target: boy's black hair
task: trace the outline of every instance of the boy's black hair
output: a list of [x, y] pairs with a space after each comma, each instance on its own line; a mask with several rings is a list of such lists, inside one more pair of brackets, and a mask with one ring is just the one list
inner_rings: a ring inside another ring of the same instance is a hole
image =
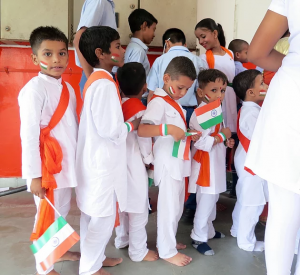
[[261, 72], [257, 70], [253, 69], [252, 69], [239, 73], [238, 76], [237, 74], [233, 80], [233, 88], [235, 92], [238, 97], [239, 98], [244, 101], [245, 99], [247, 90], [253, 88], [255, 83], [255, 80], [258, 75], [261, 75]]
[[243, 49], [243, 47], [245, 44], [249, 46], [248, 42], [244, 41], [246, 40], [239, 39], [235, 39], [231, 41], [228, 47], [228, 49], [232, 51], [233, 53], [234, 54], [238, 52], [241, 52]]
[[169, 28], [163, 35], [162, 39], [162, 43], [163, 47], [165, 45], [165, 41], [168, 40], [174, 44], [175, 43], [182, 43], [183, 46], [186, 42], [186, 38], [182, 30], [175, 28]]
[[141, 30], [141, 27], [144, 22], [148, 23], [147, 24], [147, 27], [149, 27], [154, 23], [158, 23], [157, 19], [150, 13], [144, 9], [136, 9], [129, 15], [128, 20], [130, 28], [132, 33], [134, 33], [137, 31]]
[[54, 41], [60, 41], [65, 43], [66, 45], [66, 49], [68, 49], [68, 39], [64, 33], [57, 28], [52, 26], [42, 26], [33, 30], [31, 33], [29, 40], [32, 50], [34, 54], [37, 54], [37, 51], [43, 41], [47, 40]]
[[131, 62], [124, 64], [123, 67], [120, 67], [117, 72], [117, 78], [122, 92], [127, 96], [134, 95], [138, 95], [141, 91], [146, 82], [146, 75], [145, 70], [142, 64], [137, 62]]
[[215, 30], [217, 30], [218, 34], [218, 39], [220, 43], [221, 46], [225, 47], [226, 45], [226, 41], [223, 29], [221, 25], [216, 23], [213, 19], [209, 18], [207, 18], [202, 20], [196, 25], [195, 30], [199, 28], [204, 28], [209, 30], [213, 32]]
[[221, 79], [223, 82], [223, 84], [228, 84], [228, 79], [226, 75], [222, 72], [216, 69], [206, 69], [199, 72], [198, 79], [199, 87], [200, 89], [204, 89], [208, 83], [213, 82], [214, 82], [218, 79]]
[[110, 54], [111, 42], [120, 39], [119, 33], [114, 29], [110, 27], [106, 26], [95, 26], [86, 29], [81, 35], [79, 43], [79, 47], [80, 51], [90, 66], [95, 67], [100, 64], [99, 60], [95, 53], [95, 49], [99, 48], [105, 53]]
[[183, 56], [179, 56], [174, 58], [173, 58], [167, 67], [164, 73], [165, 74], [169, 74], [172, 80], [174, 79], [178, 79], [179, 76], [186, 76], [190, 78], [191, 80], [195, 80], [197, 76], [195, 67], [193, 63], [189, 58]]

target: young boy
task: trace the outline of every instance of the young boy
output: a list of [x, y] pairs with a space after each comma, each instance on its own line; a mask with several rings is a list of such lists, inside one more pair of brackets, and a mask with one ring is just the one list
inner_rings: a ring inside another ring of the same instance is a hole
[[235, 39], [231, 41], [228, 48], [232, 51], [234, 55], [235, 69], [235, 75], [239, 74], [239, 73], [247, 70], [244, 66], [243, 68], [243, 63], [247, 63], [248, 61], [247, 53], [248, 51], [249, 45], [246, 41], [239, 39]]
[[233, 219], [233, 225], [231, 229], [231, 236], [236, 237], [239, 248], [248, 251], [264, 251], [264, 243], [256, 240], [255, 234], [254, 230], [268, 198], [267, 182], [244, 168], [245, 161], [248, 149], [258, 116], [261, 108], [258, 104], [264, 100], [268, 87], [264, 82], [262, 74], [257, 70], [248, 70], [236, 76], [233, 81], [233, 87], [238, 97], [243, 101], [243, 105], [239, 112], [238, 119], [238, 127], [237, 134], [240, 142], [236, 151], [234, 161], [237, 173], [239, 178], [236, 189], [237, 197], [237, 201], [232, 215]]
[[[158, 253], [147, 249], [147, 238], [146, 225], [148, 221], [148, 176], [145, 165], [149, 165], [153, 161], [152, 146], [152, 142], [151, 138], [142, 138], [137, 136], [137, 132], [135, 131], [128, 134], [126, 142], [127, 152], [127, 177], [128, 187], [126, 212], [120, 213], [120, 225], [116, 229], [116, 235], [115, 244], [116, 248], [123, 248], [129, 245], [129, 256], [132, 261], [154, 261], [158, 259]], [[141, 63], [134, 62], [130, 62], [119, 68], [117, 73], [119, 85], [123, 95], [122, 102], [122, 108], [125, 121], [131, 121], [142, 117], [146, 108], [141, 102], [142, 95], [147, 90], [146, 77], [145, 71]]]
[[[178, 100], [184, 96], [192, 85], [196, 77], [196, 70], [191, 60], [186, 57], [175, 57], [168, 65], [163, 76], [164, 82], [163, 88], [157, 88], [145, 112], [138, 130], [138, 135], [142, 137], [155, 137], [155, 141], [153, 150], [154, 156], [154, 183], [159, 186], [159, 191], [157, 207], [157, 221], [158, 225], [157, 242], [157, 246], [160, 258], [178, 266], [185, 266], [191, 262], [192, 258], [178, 252], [177, 249], [183, 249], [187, 246], [176, 242], [176, 234], [178, 226], [178, 222], [182, 214], [185, 194], [185, 177], [190, 176], [190, 168], [189, 137], [185, 142], [185, 133], [187, 130], [186, 115]], [[182, 141], [179, 146], [186, 149], [180, 152], [185, 152], [184, 156], [177, 151], [175, 145], [179, 145], [178, 141]], [[200, 136], [199, 134], [192, 137], [195, 141]]]
[[[41, 71], [24, 86], [20, 92], [18, 100], [20, 108], [22, 153], [22, 177], [27, 180], [28, 189], [33, 193], [38, 212], [43, 213], [48, 210], [47, 215], [36, 215], [34, 231], [31, 236], [32, 241], [37, 240], [54, 221], [56, 215], [47, 201], [42, 199], [46, 195], [65, 219], [70, 209], [72, 188], [77, 186], [75, 170], [75, 156], [78, 126], [76, 115], [76, 99], [74, 91], [70, 84], [63, 81], [61, 77], [68, 65], [68, 39], [61, 31], [53, 27], [39, 27], [30, 34], [30, 44], [33, 52], [31, 56], [34, 64], [40, 67]], [[80, 254], [67, 252], [60, 260], [79, 260]], [[36, 266], [38, 274], [59, 274], [51, 267], [45, 272], [38, 262]], [[52, 150], [54, 161], [61, 160], [51, 165], [46, 165], [52, 160], [44, 148], [49, 146]], [[44, 161], [46, 156], [49, 162]]]
[[124, 124], [120, 95], [116, 84], [110, 74], [114, 65], [121, 67], [124, 63], [124, 51], [121, 46], [118, 32], [110, 27], [99, 26], [88, 28], [81, 36], [79, 46], [81, 52], [94, 71], [86, 83], [83, 95], [84, 101], [78, 135], [78, 142], [76, 156], [76, 170], [78, 181], [78, 185], [76, 189], [77, 201], [78, 206], [81, 211], [80, 229], [81, 243], [81, 255], [79, 274], [93, 274], [97, 275], [108, 274], [101, 266], [113, 266], [122, 262], [121, 258], [117, 259], [105, 258], [104, 254], [106, 246], [111, 236], [115, 221], [116, 211], [116, 201], [118, 201], [120, 210], [125, 211], [127, 204], [127, 189], [126, 140], [128, 131], [137, 128], [139, 122], [135, 121]]
[[[196, 193], [197, 205], [194, 221], [194, 226], [191, 235], [193, 247], [199, 252], [204, 255], [214, 255], [214, 251], [208, 246], [207, 241], [213, 238], [221, 238], [225, 237], [222, 233], [215, 231], [212, 223], [216, 217], [216, 203], [219, 198], [219, 194], [226, 191], [226, 166], [225, 162], [226, 152], [225, 142], [228, 147], [232, 148], [235, 140], [231, 139], [231, 132], [229, 128], [224, 128], [222, 123], [209, 127], [209, 125], [201, 127], [199, 123], [200, 119], [204, 121], [208, 119], [216, 117], [222, 113], [221, 108], [221, 103], [225, 96], [225, 92], [228, 81], [226, 75], [220, 71], [215, 69], [209, 69], [200, 72], [198, 76], [199, 87], [197, 91], [198, 96], [205, 99], [194, 112], [190, 121], [190, 128], [202, 132], [201, 138], [196, 142], [192, 148], [192, 153], [193, 157], [189, 187], [189, 193]], [[202, 112], [206, 116], [204, 120], [200, 116]], [[215, 103], [214, 109], [210, 110], [212, 105], [207, 105]]]

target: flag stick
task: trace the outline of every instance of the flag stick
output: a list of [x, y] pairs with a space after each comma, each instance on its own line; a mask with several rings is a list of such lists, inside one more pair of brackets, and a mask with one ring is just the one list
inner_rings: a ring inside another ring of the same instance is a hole
[[55, 211], [60, 217], [61, 215], [51, 202], [49, 200], [45, 195], [44, 197], [46, 200]]

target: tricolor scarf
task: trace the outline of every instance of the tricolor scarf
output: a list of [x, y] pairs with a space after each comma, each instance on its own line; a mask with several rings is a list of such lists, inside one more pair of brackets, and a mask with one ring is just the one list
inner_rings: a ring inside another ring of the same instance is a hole
[[[62, 91], [58, 105], [47, 127], [40, 130], [40, 151], [42, 167], [42, 187], [46, 189], [46, 196], [54, 206], [54, 191], [57, 187], [56, 181], [53, 175], [61, 172], [62, 168], [61, 164], [63, 157], [63, 153], [61, 148], [58, 142], [55, 138], [50, 136], [51, 129], [52, 131], [60, 121], [64, 115], [67, 108], [69, 104], [69, 98], [70, 96], [69, 91], [64, 81], [62, 81]], [[38, 211], [38, 215], [36, 224], [30, 239], [33, 241], [39, 239], [53, 222], [54, 222], [55, 218], [55, 214], [53, 209], [44, 198], [40, 203]]]
[[[215, 67], [215, 60], [214, 55], [212, 51], [213, 50], [207, 50], [206, 53], [206, 58], [208, 65], [210, 69], [214, 69]], [[227, 49], [226, 48], [221, 46], [222, 49], [233, 59], [234, 59], [232, 52]]]
[[139, 99], [135, 98], [129, 98], [129, 99], [122, 103], [122, 109], [124, 117], [124, 121], [127, 121], [138, 113], [146, 110], [146, 108]]

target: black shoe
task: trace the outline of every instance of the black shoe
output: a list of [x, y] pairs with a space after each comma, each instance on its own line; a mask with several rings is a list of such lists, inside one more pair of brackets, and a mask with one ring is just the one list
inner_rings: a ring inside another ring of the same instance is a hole
[[189, 224], [193, 224], [194, 214], [195, 216], [195, 210], [187, 208], [185, 209], [184, 210], [181, 218], [181, 222], [187, 223]]

